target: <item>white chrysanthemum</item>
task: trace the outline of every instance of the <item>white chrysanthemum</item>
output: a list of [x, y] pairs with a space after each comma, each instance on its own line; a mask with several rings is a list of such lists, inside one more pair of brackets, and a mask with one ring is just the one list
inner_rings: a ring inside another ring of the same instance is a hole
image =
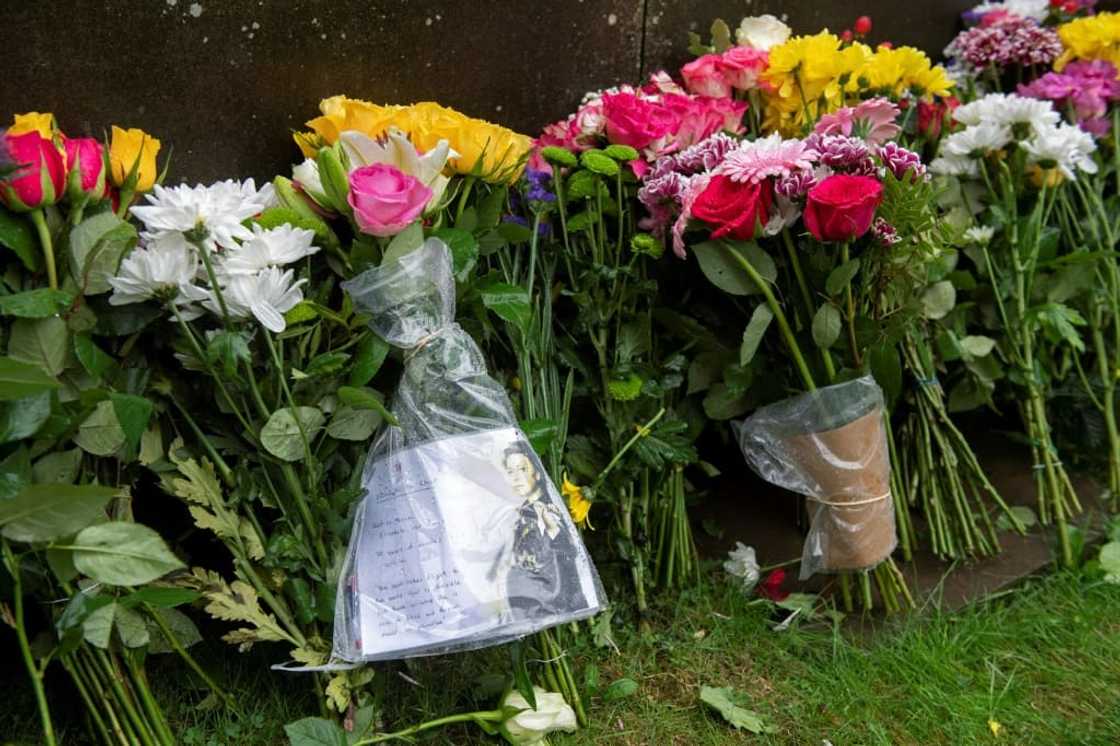
[[729, 552], [728, 558], [723, 564], [724, 571], [741, 581], [744, 592], [749, 592], [757, 583], [760, 577], [760, 568], [756, 556], [755, 549], [737, 541], [735, 549]]
[[1049, 0], [1005, 0], [1001, 2], [985, 2], [972, 8], [972, 13], [982, 14], [994, 11], [1006, 11], [1024, 18], [1029, 18], [1040, 22], [1046, 19], [1049, 12]]
[[940, 156], [950, 158], [974, 158], [1002, 148], [1011, 142], [1012, 138], [1011, 128], [1007, 124], [992, 122], [984, 122], [973, 126], [969, 126], [962, 130], [950, 134], [942, 140], [939, 151]]
[[1023, 143], [1023, 148], [1028, 154], [1028, 160], [1045, 168], [1057, 167], [1066, 178], [1074, 179], [1078, 170], [1088, 173], [1097, 173], [1098, 167], [1092, 156], [1096, 149], [1096, 145], [1093, 136], [1076, 125], [1063, 124], [1039, 132], [1030, 140]]
[[765, 14], [760, 16], [743, 18], [735, 33], [738, 46], [748, 46], [765, 51], [785, 42], [791, 36], [791, 28], [773, 15]]
[[1037, 132], [1057, 124], [1061, 118], [1050, 102], [1011, 94], [994, 93], [958, 107], [953, 113], [954, 119], [968, 126], [977, 126], [983, 124], [999, 124], [1011, 127], [1022, 124], [1030, 125], [1032, 131]]
[[202, 312], [190, 305], [194, 302], [204, 299], [208, 293], [192, 284], [198, 272], [199, 260], [193, 248], [179, 236], [171, 236], [134, 250], [122, 261], [116, 276], [107, 279], [114, 292], [109, 299], [110, 305], [127, 305], [155, 299], [165, 303], [173, 303], [184, 318], [195, 318]]
[[987, 245], [993, 237], [995, 231], [994, 227], [985, 225], [974, 225], [966, 230], [963, 235], [963, 239], [969, 243], [981, 246]]
[[186, 234], [196, 230], [205, 231], [204, 245], [212, 251], [219, 247], [233, 248], [236, 240], [249, 240], [253, 235], [241, 222], [275, 205], [275, 195], [271, 183], [258, 190], [251, 178], [243, 182], [229, 180], [209, 185], [165, 187], [156, 185], [147, 197], [149, 204], [132, 208], [131, 212], [143, 222], [149, 234], [158, 237], [171, 233]]
[[[294, 274], [292, 270], [283, 271], [275, 267], [270, 267], [252, 275], [238, 275], [230, 278], [228, 284], [222, 288], [222, 293], [230, 314], [239, 318], [255, 317], [265, 328], [275, 333], [281, 332], [287, 327], [283, 314], [290, 310], [304, 298], [301, 287], [307, 280], [294, 281]], [[220, 315], [221, 309], [215, 298], [210, 297], [204, 303], [205, 307]]]
[[318, 247], [313, 245], [315, 235], [314, 231], [287, 225], [282, 225], [269, 230], [262, 229], [260, 225], [254, 223], [252, 238], [223, 256], [219, 270], [225, 275], [236, 275], [253, 274], [268, 267], [280, 266], [292, 263], [319, 251]]
[[932, 174], [946, 176], [956, 176], [979, 177], [979, 171], [976, 161], [970, 157], [955, 156], [941, 156], [934, 159], [929, 165], [929, 170]]

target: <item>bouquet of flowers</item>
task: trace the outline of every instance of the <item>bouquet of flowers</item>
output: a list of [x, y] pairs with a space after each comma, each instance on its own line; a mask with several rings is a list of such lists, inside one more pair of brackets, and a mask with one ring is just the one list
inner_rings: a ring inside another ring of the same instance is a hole
[[110, 143], [65, 136], [50, 113], [20, 114], [0, 137], [0, 242], [6, 248], [0, 292], [0, 328], [7, 354], [0, 359], [4, 380], [0, 402], [0, 551], [12, 594], [2, 605], [4, 620], [12, 626], [36, 698], [45, 744], [57, 742], [43, 680], [50, 663], [60, 662], [81, 698], [96, 736], [106, 743], [173, 744], [175, 738], [151, 690], [144, 664], [145, 654], [176, 652], [230, 703], [186, 650], [201, 638], [192, 621], [175, 607], [194, 601], [198, 594], [156, 582], [184, 566], [154, 530], [134, 520], [134, 512], [152, 515], [151, 495], [140, 486], [138, 473], [163, 458], [162, 433], [155, 417], [153, 355], [135, 340], [154, 319], [150, 313], [123, 314], [107, 297], [119, 264], [136, 242], [136, 230], [126, 218], [131, 196], [151, 190], [158, 179], [156, 158], [161, 143], [142, 131], [114, 128]]

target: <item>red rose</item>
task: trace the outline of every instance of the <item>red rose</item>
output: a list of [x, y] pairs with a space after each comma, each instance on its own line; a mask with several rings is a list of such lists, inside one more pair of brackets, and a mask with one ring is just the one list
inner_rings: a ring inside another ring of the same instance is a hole
[[806, 227], [821, 242], [847, 241], [861, 236], [869, 230], [876, 210], [882, 199], [882, 184], [874, 177], [836, 174], [825, 179], [809, 190], [804, 215]]
[[756, 225], [765, 225], [768, 219], [772, 198], [772, 186], [769, 179], [757, 184], [733, 181], [729, 176], [717, 175], [712, 177], [708, 185], [692, 204], [691, 215], [715, 227], [712, 233], [713, 238], [729, 237], [740, 240], [750, 240], [755, 234]]
[[0, 201], [14, 212], [27, 212], [56, 202], [62, 197], [65, 187], [66, 169], [64, 156], [50, 139], [44, 138], [36, 130], [17, 135], [4, 135], [11, 160], [20, 167], [4, 181], [0, 181]]
[[757, 591], [759, 595], [772, 601], [778, 603], [786, 599], [791, 594], [787, 591], [783, 591], [781, 588], [786, 576], [785, 569], [779, 568], [771, 572], [758, 586]]

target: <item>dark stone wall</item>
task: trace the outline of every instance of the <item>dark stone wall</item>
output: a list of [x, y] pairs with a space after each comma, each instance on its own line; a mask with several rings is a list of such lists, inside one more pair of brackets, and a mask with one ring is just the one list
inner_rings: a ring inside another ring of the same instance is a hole
[[544, 124], [570, 113], [587, 90], [638, 78], [641, 70], [676, 69], [687, 57], [687, 31], [705, 34], [713, 18], [722, 17], [734, 26], [742, 16], [769, 12], [787, 19], [796, 32], [809, 33], [826, 26], [839, 31], [864, 12], [876, 21], [871, 40], [915, 44], [936, 55], [956, 31], [959, 12], [975, 3], [968, 0], [864, 0], [857, 3], [820, 0], [704, 0], [698, 3], [669, 0], [111, 0], [0, 0], [0, 47], [9, 51], [0, 91], [0, 112], [54, 111], [66, 132], [99, 136], [113, 124], [142, 127], [175, 149], [170, 180], [207, 180], [231, 176], [269, 178], [298, 156], [289, 134], [315, 115], [320, 98], [340, 93], [381, 103], [433, 100], [534, 135]]

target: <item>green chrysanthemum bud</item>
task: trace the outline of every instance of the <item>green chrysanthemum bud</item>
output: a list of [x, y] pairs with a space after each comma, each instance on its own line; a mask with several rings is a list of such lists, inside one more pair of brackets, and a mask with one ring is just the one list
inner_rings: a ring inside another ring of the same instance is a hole
[[608, 382], [608, 395], [613, 399], [619, 401], [630, 401], [636, 399], [641, 393], [643, 382], [640, 376], [634, 373], [617, 375]]
[[660, 258], [664, 252], [664, 246], [657, 238], [650, 234], [646, 233], [639, 233], [632, 237], [631, 242], [631, 249], [634, 253], [648, 256], [655, 259]]
[[564, 148], [555, 146], [547, 146], [540, 151], [540, 155], [544, 160], [552, 165], [563, 167], [575, 167], [578, 161], [575, 155], [570, 151]]
[[639, 154], [637, 150], [627, 145], [613, 144], [603, 150], [609, 157], [621, 162], [627, 162], [639, 159]]
[[599, 182], [598, 176], [590, 171], [581, 171], [574, 172], [568, 180], [566, 187], [566, 196], [569, 201], [573, 200], [586, 199], [592, 198], [596, 195]]
[[612, 177], [619, 174], [620, 168], [617, 161], [612, 158], [601, 150], [586, 150], [580, 156], [580, 162], [584, 167], [593, 172], [599, 174]]

